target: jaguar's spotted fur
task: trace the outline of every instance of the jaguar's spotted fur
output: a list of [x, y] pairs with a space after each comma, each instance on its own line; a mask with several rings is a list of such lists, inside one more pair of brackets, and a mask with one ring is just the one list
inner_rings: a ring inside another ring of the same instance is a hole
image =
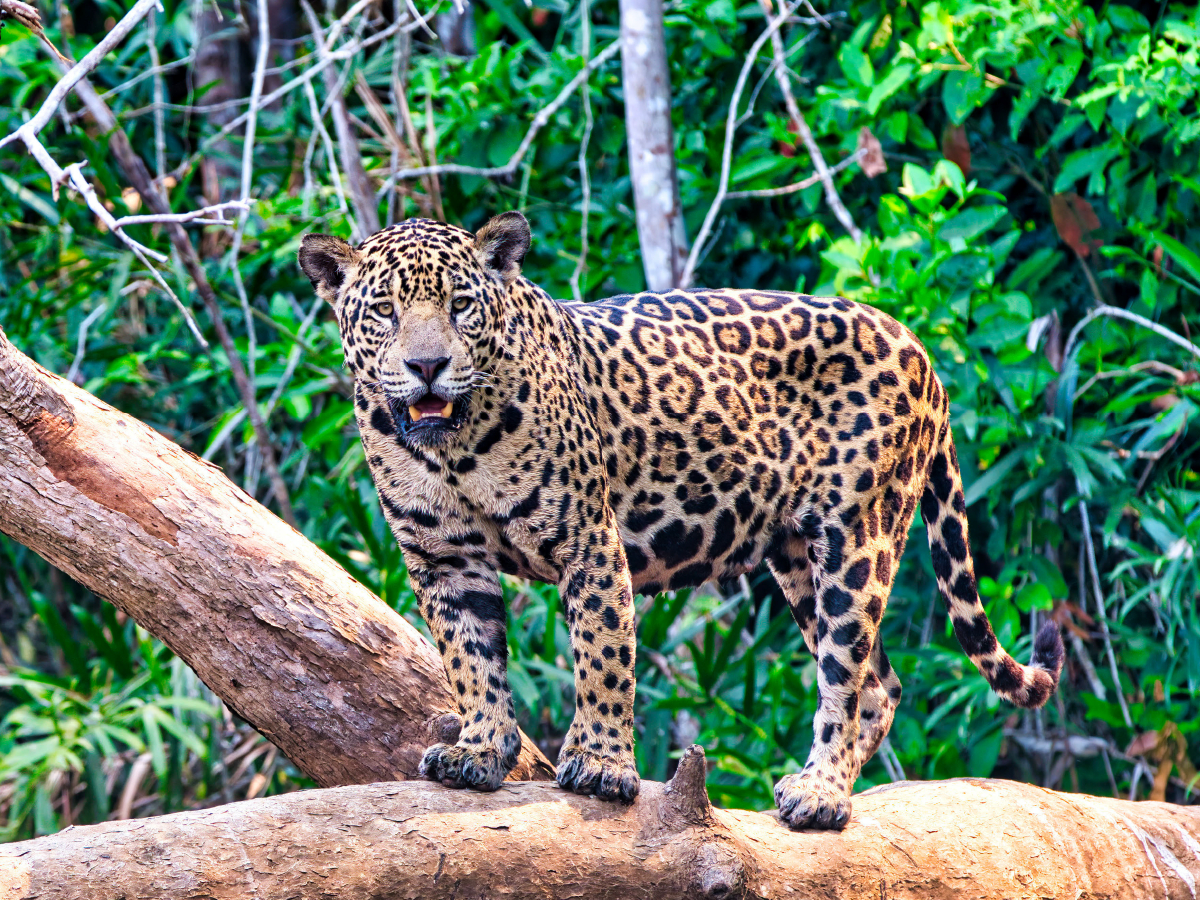
[[708, 290], [622, 296], [590, 304], [556, 302], [519, 272], [530, 238], [523, 216], [507, 212], [473, 234], [450, 225], [415, 218], [378, 233], [356, 248], [334, 237], [311, 235], [304, 239], [299, 263], [338, 317], [366, 455], [388, 520], [404, 552], [413, 589], [442, 655], [465, 722], [458, 744], [429, 747], [422, 770], [446, 784], [495, 790], [517, 758], [519, 736], [506, 674], [505, 620], [498, 571], [559, 585], [574, 649], [578, 709], [561, 753], [557, 779], [564, 788], [629, 801], [640, 787], [633, 756], [634, 592], [650, 595], [744, 573], [767, 560], [819, 665], [815, 741], [805, 768], [776, 785], [776, 804], [792, 827], [844, 827], [855, 777], [887, 733], [902, 689], [879, 640], [878, 627], [917, 506], [926, 522], [937, 581], [963, 648], [1000, 695], [1021, 706], [1041, 706], [1055, 688], [1064, 655], [1058, 630], [1049, 622], [1036, 638], [1032, 665], [1020, 666], [998, 645], [977, 594], [968, 544], [964, 497], [948, 420], [948, 398], [915, 336], [888, 315], [849, 301], [756, 290]]

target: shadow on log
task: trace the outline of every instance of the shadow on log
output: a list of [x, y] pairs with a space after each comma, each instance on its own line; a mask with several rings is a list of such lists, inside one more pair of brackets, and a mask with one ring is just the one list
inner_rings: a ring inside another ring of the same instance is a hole
[[[28, 547], [119, 608], [169, 646], [230, 707], [276, 745], [322, 787], [414, 777], [424, 749], [458, 727], [458, 717], [439, 654], [422, 635], [305, 538], [229, 481], [217, 466], [206, 463], [144, 425], [40, 367], [14, 348], [0, 329], [0, 531]], [[514, 779], [553, 779], [553, 767], [526, 736]]]
[[479, 794], [418, 782], [346, 787], [296, 793], [195, 812], [70, 829], [56, 835], [0, 848], [0, 899], [107, 900], [136, 897], [289, 900], [316, 898], [614, 898], [869, 898], [873, 900], [974, 898], [1193, 898], [1200, 873], [1200, 809], [1150, 802], [1138, 803], [1059, 793], [1021, 784], [969, 779], [897, 785], [856, 796], [853, 818], [844, 832], [791, 832], [772, 815], [713, 809], [704, 791], [705, 761], [700, 747], [690, 748], [669, 784], [645, 782], [636, 804], [624, 806], [581, 797], [542, 783], [510, 783], [494, 794]]

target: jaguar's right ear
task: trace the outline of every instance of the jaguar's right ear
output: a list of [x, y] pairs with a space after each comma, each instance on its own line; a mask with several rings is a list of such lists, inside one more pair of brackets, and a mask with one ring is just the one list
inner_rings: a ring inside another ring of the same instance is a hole
[[338, 291], [344, 281], [346, 273], [359, 259], [359, 251], [343, 240], [334, 236], [319, 234], [308, 234], [303, 237], [298, 255], [299, 265], [312, 284], [318, 296], [331, 305], [336, 303]]

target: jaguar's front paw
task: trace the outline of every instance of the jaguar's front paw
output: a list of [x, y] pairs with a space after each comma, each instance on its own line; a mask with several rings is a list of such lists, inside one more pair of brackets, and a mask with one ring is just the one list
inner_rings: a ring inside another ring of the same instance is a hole
[[626, 803], [632, 802], [639, 793], [640, 779], [632, 763], [609, 757], [604, 757], [590, 751], [565, 747], [561, 753], [557, 773], [558, 784], [565, 789], [584, 795], [592, 795], [605, 800], [619, 800]]
[[419, 767], [419, 775], [449, 787], [461, 788], [466, 787], [482, 791], [496, 791], [514, 764], [496, 749], [439, 743], [427, 748]]
[[847, 792], [839, 791], [813, 774], [784, 776], [777, 784], [774, 791], [776, 804], [783, 819], [794, 830], [810, 828], [836, 830], [843, 830], [851, 816], [851, 801]]

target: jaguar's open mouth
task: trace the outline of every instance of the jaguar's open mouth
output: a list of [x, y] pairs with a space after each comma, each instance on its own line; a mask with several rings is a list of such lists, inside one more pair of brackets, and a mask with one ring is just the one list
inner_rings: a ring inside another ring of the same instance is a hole
[[464, 396], [451, 401], [431, 393], [426, 393], [415, 401], [406, 405], [399, 399], [389, 400], [389, 406], [401, 438], [415, 445], [436, 445], [444, 442], [461, 427], [465, 420], [469, 397]]
[[453, 413], [454, 403], [431, 394], [427, 394], [415, 404], [408, 406], [408, 412], [410, 419], [415, 423], [430, 418], [450, 419]]

